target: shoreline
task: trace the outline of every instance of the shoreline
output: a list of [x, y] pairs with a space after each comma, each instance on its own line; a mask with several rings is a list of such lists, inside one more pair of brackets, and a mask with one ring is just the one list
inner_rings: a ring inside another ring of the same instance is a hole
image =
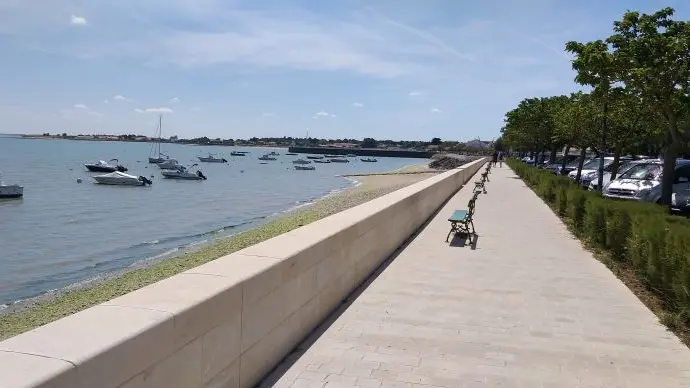
[[0, 311], [0, 341], [127, 293], [279, 235], [410, 185], [438, 173], [438, 171], [410, 174], [404, 172], [411, 168], [419, 169], [421, 165], [412, 165], [387, 173], [343, 178], [353, 182], [350, 187], [328, 194], [312, 202], [302, 204], [267, 218], [264, 222], [250, 229], [225, 237], [195, 245], [193, 249], [141, 260], [123, 269], [74, 284], [66, 287], [15, 303]]

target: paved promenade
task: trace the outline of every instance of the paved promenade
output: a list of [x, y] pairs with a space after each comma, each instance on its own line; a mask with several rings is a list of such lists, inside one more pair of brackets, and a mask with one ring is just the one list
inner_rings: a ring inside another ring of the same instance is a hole
[[494, 169], [487, 184], [488, 195], [482, 194], [477, 203], [475, 223], [479, 237], [476, 248], [452, 246], [444, 242], [449, 226], [446, 220], [454, 209], [465, 208], [473, 187], [473, 180], [457, 194], [424, 229], [352, 302], [347, 308], [304, 345], [302, 354], [297, 353], [262, 384], [266, 387], [454, 387], [628, 387], [653, 388], [690, 387], [690, 353], [622, 283], [573, 239], [559, 220], [506, 166]]

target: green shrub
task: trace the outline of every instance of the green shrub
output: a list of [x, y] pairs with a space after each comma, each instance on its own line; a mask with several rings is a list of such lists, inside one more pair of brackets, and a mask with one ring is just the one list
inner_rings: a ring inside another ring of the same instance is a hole
[[581, 233], [583, 229], [583, 225], [586, 199], [585, 194], [581, 189], [577, 188], [570, 188], [567, 193], [568, 201], [568, 216], [571, 220], [576, 233]]
[[606, 237], [605, 246], [611, 253], [613, 258], [618, 261], [625, 261], [626, 257], [626, 245], [631, 233], [631, 221], [629, 212], [627, 208], [623, 206], [619, 206], [619, 203], [615, 202], [608, 206], [606, 217]]
[[568, 203], [568, 191], [566, 186], [558, 186], [556, 190], [556, 208], [557, 212], [560, 217], [564, 217], [566, 215]]
[[596, 196], [592, 196], [586, 199], [584, 208], [583, 225], [584, 232], [589, 241], [603, 248], [606, 244], [607, 228], [606, 222], [607, 212], [606, 200]]

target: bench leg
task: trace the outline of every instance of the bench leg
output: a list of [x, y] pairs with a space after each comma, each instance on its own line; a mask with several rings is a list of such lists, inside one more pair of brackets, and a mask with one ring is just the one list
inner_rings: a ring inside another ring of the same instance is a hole
[[449, 240], [450, 235], [452, 234], [455, 228], [454, 229], [454, 225], [451, 225], [451, 228], [449, 232], [445, 241], [448, 242]]
[[470, 220], [470, 224], [472, 229], [472, 234], [476, 236], [477, 235], [475, 229], [474, 225], [472, 220]]

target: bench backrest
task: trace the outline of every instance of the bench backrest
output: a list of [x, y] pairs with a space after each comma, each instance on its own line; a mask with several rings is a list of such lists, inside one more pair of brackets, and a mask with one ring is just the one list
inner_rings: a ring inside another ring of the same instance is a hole
[[476, 203], [476, 201], [479, 195], [479, 192], [474, 192], [473, 196], [472, 197], [468, 203], [468, 219], [471, 219], [473, 215], [475, 209]]

